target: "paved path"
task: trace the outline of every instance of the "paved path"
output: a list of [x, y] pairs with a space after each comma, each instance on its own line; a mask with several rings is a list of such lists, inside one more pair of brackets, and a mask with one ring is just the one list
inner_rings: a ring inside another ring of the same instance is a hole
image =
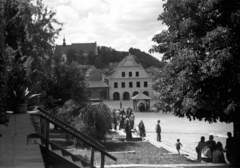
[[40, 150], [39, 145], [35, 145], [31, 144], [27, 145], [27, 135], [30, 133], [34, 133], [35, 131], [33, 126], [31, 123], [29, 114], [10, 114], [9, 117], [10, 117], [10, 121], [8, 127], [1, 125], [0, 126], [0, 132], [2, 135], [2, 137], [0, 137], [0, 168], [44, 168], [44, 165], [42, 157]]

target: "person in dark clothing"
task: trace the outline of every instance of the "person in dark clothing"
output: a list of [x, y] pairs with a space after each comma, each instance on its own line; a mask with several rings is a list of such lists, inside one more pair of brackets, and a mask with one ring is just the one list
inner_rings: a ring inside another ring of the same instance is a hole
[[117, 130], [117, 118], [115, 110], [113, 112], [113, 119], [114, 129]]
[[129, 118], [126, 118], [125, 130], [126, 134], [126, 139], [131, 139], [132, 137], [130, 123]]
[[202, 149], [206, 146], [205, 137], [203, 136], [202, 135], [201, 139], [196, 148], [197, 156], [198, 161], [201, 161], [201, 153]]
[[223, 147], [221, 142], [217, 142], [216, 147], [216, 148], [213, 152], [213, 156], [212, 154], [213, 160], [212, 159], [213, 163], [226, 163], [225, 160], [223, 152]]
[[141, 137], [143, 138], [146, 137], [145, 125], [144, 124], [142, 119], [139, 124], [138, 124], [140, 136]]
[[228, 161], [228, 162], [232, 163], [234, 159], [234, 138], [232, 136], [231, 132], [228, 132], [227, 134], [228, 138], [226, 140], [226, 144], [225, 149], [226, 153], [226, 157]]
[[211, 144], [210, 151], [211, 149], [211, 154], [213, 154], [213, 152], [216, 148], [216, 141], [215, 143], [213, 135], [210, 135], [209, 137], [209, 141], [208, 139], [207, 144], [209, 142]]
[[155, 129], [156, 131], [157, 137], [157, 141], [161, 142], [161, 133], [160, 120], [156, 121], [158, 122]]

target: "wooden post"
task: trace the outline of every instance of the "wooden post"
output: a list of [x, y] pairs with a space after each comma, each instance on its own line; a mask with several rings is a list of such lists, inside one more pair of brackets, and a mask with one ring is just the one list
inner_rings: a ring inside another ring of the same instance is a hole
[[45, 147], [48, 152], [49, 148], [49, 122], [45, 120], [44, 125], [44, 136], [46, 140], [45, 143]]
[[93, 146], [91, 149], [91, 158], [90, 163], [93, 167], [94, 163], [94, 151], [95, 153]]
[[99, 167], [104, 168], [105, 162], [105, 156], [102, 152], [101, 155], [101, 166]]

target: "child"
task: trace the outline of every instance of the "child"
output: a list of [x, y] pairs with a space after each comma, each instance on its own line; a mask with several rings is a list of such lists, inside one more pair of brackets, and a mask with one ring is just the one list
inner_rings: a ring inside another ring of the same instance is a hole
[[180, 149], [182, 145], [180, 142], [180, 139], [177, 139], [176, 148], [179, 154], [180, 154]]

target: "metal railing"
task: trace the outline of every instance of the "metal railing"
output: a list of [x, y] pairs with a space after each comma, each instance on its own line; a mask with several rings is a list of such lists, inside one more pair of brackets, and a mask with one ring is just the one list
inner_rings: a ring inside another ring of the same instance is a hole
[[37, 109], [42, 113], [31, 114], [34, 116], [38, 116], [42, 118], [41, 119], [45, 120], [41, 126], [41, 132], [45, 139], [45, 146], [46, 150], [49, 150], [49, 133], [50, 123], [60, 128], [66, 132], [79, 140], [80, 140], [90, 146], [91, 146], [91, 157], [89, 165], [94, 166], [94, 156], [95, 150], [100, 152], [101, 154], [101, 168], [103, 168], [105, 163], [105, 156], [109, 157], [110, 158], [115, 161], [118, 159], [116, 158], [107, 152], [106, 151], [104, 146], [90, 137], [77, 130], [58, 118], [46, 111], [38, 107]]

